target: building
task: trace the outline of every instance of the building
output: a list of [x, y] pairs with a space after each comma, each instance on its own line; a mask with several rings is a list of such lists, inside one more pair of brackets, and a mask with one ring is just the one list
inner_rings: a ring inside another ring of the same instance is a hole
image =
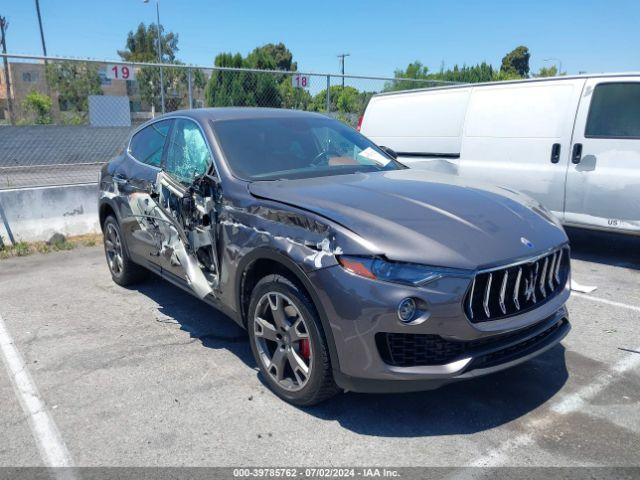
[[[29, 122], [30, 114], [24, 109], [24, 100], [31, 91], [35, 91], [48, 95], [52, 98], [52, 115], [55, 120], [64, 120], [70, 116], [64, 112], [68, 109], [58, 101], [56, 92], [51, 92], [47, 84], [45, 66], [43, 62], [9, 62], [9, 72], [11, 80], [11, 87], [15, 118], [17, 123]], [[108, 79], [105, 66], [101, 66], [98, 71], [103, 95], [128, 96], [130, 104], [130, 110], [135, 117], [149, 117], [143, 112], [151, 110], [149, 106], [144, 104], [141, 100], [139, 90], [135, 81], [116, 79]], [[7, 89], [4, 69], [0, 67], [0, 121], [7, 123], [9, 116]]]

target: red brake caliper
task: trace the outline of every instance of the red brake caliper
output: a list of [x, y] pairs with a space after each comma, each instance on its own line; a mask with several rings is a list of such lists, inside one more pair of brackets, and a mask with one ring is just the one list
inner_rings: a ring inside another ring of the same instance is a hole
[[309, 339], [304, 339], [300, 340], [300, 353], [303, 358], [307, 360], [310, 358], [311, 353], [310, 348], [310, 344]]

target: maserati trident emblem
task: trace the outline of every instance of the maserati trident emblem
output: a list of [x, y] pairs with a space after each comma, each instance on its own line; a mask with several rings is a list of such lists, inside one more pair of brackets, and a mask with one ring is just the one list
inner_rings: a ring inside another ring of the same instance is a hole
[[532, 270], [529, 274], [528, 278], [525, 278], [524, 294], [526, 302], [531, 302], [536, 303], [535, 289], [537, 277], [538, 276], [534, 274]]
[[533, 243], [526, 238], [522, 236], [520, 240], [522, 244], [529, 248], [533, 248]]

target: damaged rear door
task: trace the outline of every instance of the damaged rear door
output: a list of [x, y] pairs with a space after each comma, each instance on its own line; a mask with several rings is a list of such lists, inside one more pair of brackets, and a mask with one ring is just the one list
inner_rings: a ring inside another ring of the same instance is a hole
[[190, 119], [180, 117], [175, 120], [170, 134], [162, 169], [157, 178], [154, 199], [157, 206], [157, 213], [169, 221], [160, 223], [162, 240], [159, 262], [164, 276], [173, 281], [186, 282], [198, 297], [203, 298], [214, 291], [218, 284], [219, 276], [219, 265], [217, 223], [219, 184], [212, 165], [212, 155], [203, 132], [198, 124]]

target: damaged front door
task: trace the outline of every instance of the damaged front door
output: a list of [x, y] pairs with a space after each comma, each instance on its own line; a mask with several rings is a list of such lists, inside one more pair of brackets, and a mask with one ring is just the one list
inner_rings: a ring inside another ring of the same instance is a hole
[[217, 207], [216, 199], [219, 186], [212, 170], [212, 156], [202, 131], [194, 121], [183, 118], [177, 118], [172, 128], [162, 171], [158, 175], [156, 184], [155, 199], [160, 214], [167, 217], [170, 222], [162, 222], [161, 227], [162, 243], [158, 258], [163, 274], [172, 280], [185, 281], [201, 299], [213, 292], [218, 283], [219, 275], [219, 266], [216, 229]]

